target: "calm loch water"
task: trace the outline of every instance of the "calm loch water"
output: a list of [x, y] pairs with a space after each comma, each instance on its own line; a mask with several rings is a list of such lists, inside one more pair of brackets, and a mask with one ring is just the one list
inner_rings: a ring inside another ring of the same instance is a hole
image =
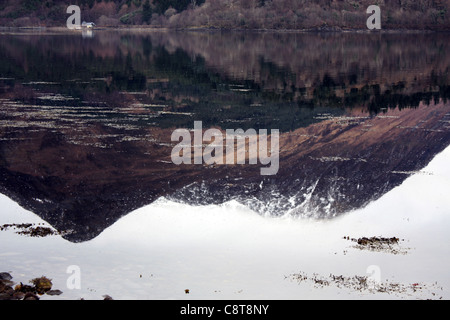
[[[370, 203], [400, 184], [411, 174], [418, 172], [450, 144], [450, 39], [448, 34], [387, 34], [179, 32], [121, 32], [95, 31], [90, 34], [5, 33], [0, 36], [0, 191], [53, 225], [70, 241], [80, 242], [92, 239], [121, 217], [162, 197], [191, 204], [218, 204], [234, 199], [264, 215], [295, 215], [318, 218], [332, 218]], [[193, 129], [195, 121], [202, 121], [203, 128], [280, 130], [279, 172], [273, 176], [262, 177], [258, 165], [174, 165], [171, 160], [171, 133], [178, 128]]]

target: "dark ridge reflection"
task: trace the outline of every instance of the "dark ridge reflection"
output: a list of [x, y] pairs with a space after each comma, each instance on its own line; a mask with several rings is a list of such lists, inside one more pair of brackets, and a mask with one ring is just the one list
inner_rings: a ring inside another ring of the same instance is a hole
[[[162, 197], [191, 204], [216, 204], [235, 199], [262, 214], [281, 215], [286, 213], [317, 218], [331, 218], [366, 205], [402, 183], [410, 175], [423, 168], [450, 143], [450, 125], [449, 36], [445, 34], [416, 34], [412, 35], [238, 33], [226, 32], [156, 33], [96, 32], [91, 39], [76, 35], [0, 34], [0, 191], [55, 226], [69, 241], [78, 242], [90, 240], [123, 216]], [[176, 166], [171, 162], [172, 132], [177, 128], [192, 128], [195, 121], [202, 121], [203, 129], [280, 129], [280, 166], [277, 176], [262, 177], [259, 165], [188, 165]]]

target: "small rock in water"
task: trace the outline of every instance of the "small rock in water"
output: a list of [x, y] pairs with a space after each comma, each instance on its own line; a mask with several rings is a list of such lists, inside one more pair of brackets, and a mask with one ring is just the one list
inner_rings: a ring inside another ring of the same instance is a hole
[[11, 274], [10, 274], [6, 272], [1, 272], [0, 275], [0, 280], [6, 280], [8, 281], [12, 279], [12, 278]]
[[0, 301], [5, 300], [11, 300], [12, 298], [10, 294], [8, 293], [2, 293], [4, 292], [0, 293]]
[[60, 295], [63, 293], [61, 290], [55, 289], [57, 290], [50, 290], [46, 292], [46, 294], [51, 296]]
[[19, 291], [15, 291], [13, 294], [13, 298], [17, 300], [21, 300], [24, 299], [25, 295], [25, 293]]
[[11, 288], [14, 283], [12, 281], [8, 280], [0, 280], [0, 292], [5, 292]]
[[35, 294], [31, 292], [27, 292], [29, 293], [26, 293], [23, 300], [39, 300], [39, 297]]

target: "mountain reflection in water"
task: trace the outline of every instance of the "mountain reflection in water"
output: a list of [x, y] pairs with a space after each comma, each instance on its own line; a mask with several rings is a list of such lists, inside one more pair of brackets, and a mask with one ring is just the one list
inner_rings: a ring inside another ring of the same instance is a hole
[[[400, 184], [413, 173], [421, 170], [440, 152], [450, 144], [450, 121], [449, 36], [445, 34], [320, 34], [169, 32], [134, 33], [96, 31], [92, 38], [84, 38], [78, 34], [1, 34], [0, 40], [0, 191], [49, 222], [71, 242], [91, 240], [121, 217], [162, 197], [193, 204], [215, 204], [236, 200], [263, 214], [279, 215], [288, 214], [318, 218], [329, 218], [365, 206]], [[280, 168], [276, 176], [261, 177], [259, 166], [239, 165], [173, 165], [170, 158], [173, 145], [171, 134], [175, 128], [192, 128], [195, 121], [202, 121], [203, 129], [280, 129]]]

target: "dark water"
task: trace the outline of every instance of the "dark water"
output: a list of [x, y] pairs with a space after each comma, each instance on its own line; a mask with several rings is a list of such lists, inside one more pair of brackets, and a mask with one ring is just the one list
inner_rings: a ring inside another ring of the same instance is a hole
[[[450, 34], [323, 34], [168, 32], [139, 33], [95, 31], [94, 34], [0, 34], [0, 191], [48, 221], [72, 241], [84, 241], [94, 237], [120, 217], [161, 197], [196, 204], [220, 203], [234, 199], [263, 214], [291, 214], [320, 218], [330, 218], [368, 204], [400, 184], [410, 175], [425, 167], [434, 156], [450, 144]], [[203, 128], [280, 130], [280, 168], [275, 176], [262, 177], [258, 166], [242, 165], [226, 166], [188, 165], [176, 166], [171, 162], [172, 132], [177, 128], [193, 128], [195, 121], [202, 121]]]

